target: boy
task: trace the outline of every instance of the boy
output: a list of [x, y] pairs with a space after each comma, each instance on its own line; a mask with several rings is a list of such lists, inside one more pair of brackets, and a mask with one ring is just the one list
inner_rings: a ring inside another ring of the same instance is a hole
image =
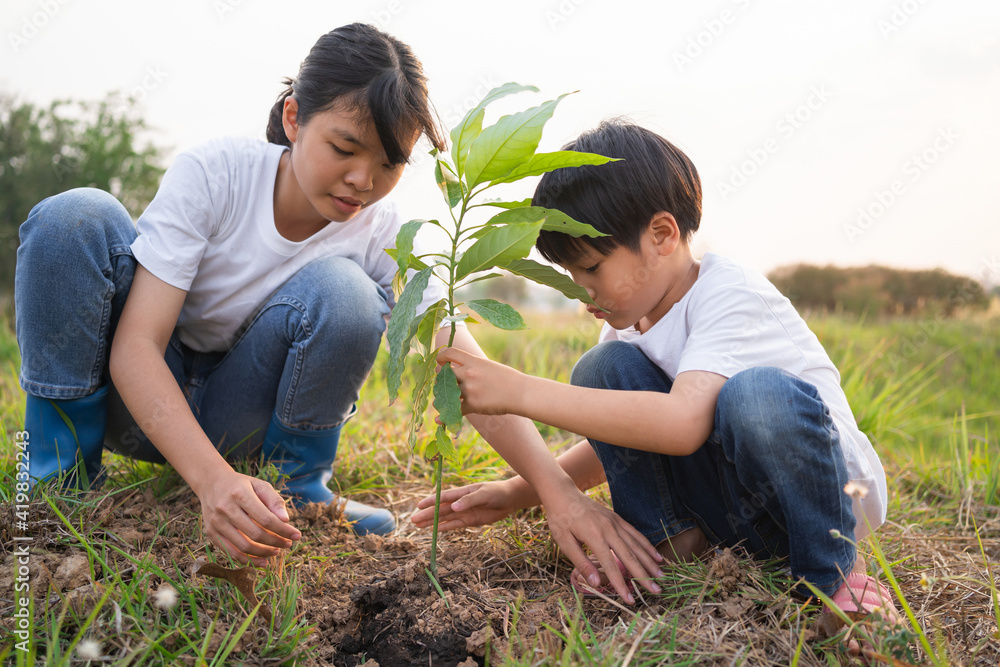
[[[851, 541], [868, 533], [863, 515], [874, 528], [884, 522], [887, 494], [884, 470], [867, 437], [858, 429], [840, 384], [840, 375], [816, 337], [787, 300], [764, 277], [712, 252], [695, 261], [688, 242], [701, 221], [701, 186], [695, 167], [680, 150], [654, 133], [629, 123], [606, 122], [565, 148], [622, 158], [604, 166], [557, 170], [541, 178], [532, 204], [559, 209], [609, 235], [590, 239], [543, 232], [536, 246], [545, 258], [565, 268], [598, 304], [587, 309], [604, 323], [599, 344], [578, 360], [569, 385], [531, 376], [455, 349], [442, 350], [439, 362], [451, 362], [462, 390], [463, 411], [472, 414], [516, 414], [588, 437], [558, 459], [581, 489], [608, 481], [615, 512], [642, 533], [669, 560], [694, 558], [713, 546], [742, 544], [752, 553], [789, 558], [792, 575], [814, 584], [846, 610], [893, 608], [889, 593], [866, 573]], [[442, 497], [441, 526], [445, 529], [488, 523], [539, 501], [530, 486], [518, 478], [451, 490]], [[620, 593], [624, 575], [637, 572], [626, 562], [605, 578]], [[432, 498], [423, 500], [413, 522], [426, 526], [432, 518]], [[844, 491], [849, 482], [862, 491], [849, 496]]]

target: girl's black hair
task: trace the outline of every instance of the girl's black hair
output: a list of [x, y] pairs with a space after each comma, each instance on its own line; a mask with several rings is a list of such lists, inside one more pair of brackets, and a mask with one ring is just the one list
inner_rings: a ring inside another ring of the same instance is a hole
[[284, 79], [287, 89], [279, 96], [270, 113], [266, 134], [269, 143], [292, 146], [283, 129], [282, 118], [285, 99], [292, 94], [298, 103], [297, 120], [300, 125], [305, 125], [314, 114], [343, 104], [370, 117], [390, 164], [408, 163], [409, 156], [404, 147], [413, 133], [420, 130], [439, 151], [446, 148], [428, 98], [426, 79], [421, 64], [407, 45], [370, 25], [355, 23], [340, 27], [324, 35], [318, 40], [302, 63], [297, 77]]
[[677, 221], [682, 238], [687, 241], [699, 227], [701, 214], [701, 183], [695, 166], [681, 150], [656, 133], [621, 119], [611, 119], [566, 145], [563, 149], [594, 153], [621, 159], [604, 165], [557, 169], [544, 175], [535, 190], [532, 205], [556, 209], [609, 235], [604, 237], [573, 237], [562, 233], [542, 231], [535, 246], [546, 260], [559, 264], [569, 264], [576, 260], [588, 246], [607, 256], [617, 247], [624, 246], [635, 252], [639, 251], [641, 236], [657, 212], [670, 212]]

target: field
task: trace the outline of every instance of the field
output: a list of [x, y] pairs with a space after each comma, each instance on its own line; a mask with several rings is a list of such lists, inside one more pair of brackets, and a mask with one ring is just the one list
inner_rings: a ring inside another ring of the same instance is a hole
[[[407, 521], [417, 501], [431, 491], [431, 466], [406, 446], [405, 401], [388, 405], [382, 357], [366, 387], [359, 415], [345, 431], [334, 481], [345, 495], [392, 508], [401, 526], [391, 538], [354, 538], [333, 511], [311, 507], [293, 518], [305, 536], [286, 556], [264, 569], [224, 573], [226, 579], [194, 573], [204, 560], [232, 567], [200, 534], [198, 500], [171, 469], [104, 457], [115, 471], [105, 488], [79, 499], [55, 497], [33, 501], [30, 510], [30, 654], [15, 649], [13, 522], [14, 432], [20, 428], [24, 401], [17, 383], [18, 356], [9, 321], [0, 322], [0, 495], [3, 568], [0, 572], [0, 658], [7, 664], [104, 664], [125, 665], [220, 664], [457, 665], [849, 664], [840, 633], [830, 638], [818, 625], [820, 605], [792, 598], [784, 563], [748, 561], [739, 551], [722, 551], [706, 561], [671, 567], [662, 583], [663, 593], [629, 608], [612, 598], [579, 600], [568, 584], [569, 567], [548, 536], [544, 514], [531, 510], [489, 527], [444, 534], [439, 595], [424, 575], [431, 537]], [[852, 632], [872, 634], [880, 664], [996, 665], [1000, 659], [1000, 608], [995, 580], [1000, 558], [1000, 343], [992, 318], [866, 321], [826, 314], [808, 319], [840, 368], [845, 388], [862, 428], [872, 436], [890, 478], [889, 522], [861, 546], [871, 567], [901, 595], [904, 624], [899, 629], [861, 622]], [[596, 339], [597, 323], [573, 314], [534, 314], [528, 330], [510, 336], [479, 327], [474, 331], [491, 356], [536, 374], [566, 380], [574, 361]], [[456, 461], [446, 462], [445, 486], [499, 478], [511, 471], [467, 425]], [[541, 427], [554, 453], [575, 440], [570, 434]]]

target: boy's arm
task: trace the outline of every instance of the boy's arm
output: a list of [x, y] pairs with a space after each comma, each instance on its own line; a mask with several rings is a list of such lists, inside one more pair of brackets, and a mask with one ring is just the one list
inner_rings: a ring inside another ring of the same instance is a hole
[[462, 391], [463, 413], [519, 415], [593, 439], [625, 447], [679, 456], [689, 455], [698, 449], [709, 437], [713, 428], [717, 397], [727, 378], [711, 372], [689, 371], [678, 375], [669, 393], [638, 391], [621, 391], [585, 388], [527, 375], [498, 363], [453, 348], [444, 350], [438, 356], [440, 363], [451, 362]]
[[[606, 507], [583, 494], [569, 476], [555, 461], [531, 420], [514, 415], [468, 414], [469, 420], [489, 443], [534, 489], [545, 508], [553, 538], [582, 575], [595, 586], [599, 585], [598, 567], [587, 557], [581, 545], [586, 544], [598, 559], [608, 578], [622, 597], [631, 603], [633, 598], [614, 560], [615, 554], [648, 591], [658, 592], [658, 586], [649, 579], [659, 576], [658, 562], [663, 559], [642, 534]], [[456, 331], [452, 352], [489, 362], [465, 326]], [[442, 329], [437, 340], [439, 345], [447, 345], [448, 329]]]
[[[525, 479], [518, 475], [505, 480], [471, 484], [442, 491], [439, 519], [439, 530], [450, 530], [489, 524], [499, 521], [515, 511], [530, 508], [542, 504], [538, 494]], [[590, 443], [585, 440], [578, 443], [558, 457], [556, 461], [582, 492], [606, 481], [603, 468]], [[416, 512], [411, 516], [411, 521], [420, 528], [431, 526], [433, 520], [435, 495], [431, 494], [419, 501]]]

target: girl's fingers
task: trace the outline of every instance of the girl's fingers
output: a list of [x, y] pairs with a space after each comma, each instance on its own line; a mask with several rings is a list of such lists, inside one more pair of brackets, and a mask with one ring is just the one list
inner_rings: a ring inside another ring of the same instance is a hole
[[292, 544], [291, 536], [287, 537], [282, 536], [278, 531], [294, 534], [298, 532], [293, 527], [281, 521], [275, 516], [262, 504], [258, 502], [255, 507], [243, 508], [243, 517], [234, 517], [233, 526], [250, 541], [264, 547], [264, 545], [277, 548], [290, 548]]
[[255, 564], [261, 566], [266, 565], [267, 558], [277, 554], [277, 550], [272, 550], [255, 545], [239, 532], [228, 525], [225, 533], [220, 532], [217, 538], [223, 549], [229, 553], [233, 558], [242, 564], [246, 564], [251, 561]]
[[246, 534], [256, 540], [264, 543], [283, 548], [290, 548], [294, 540], [301, 539], [301, 534], [294, 526], [281, 520], [272, 510], [262, 503], [251, 503], [250, 507], [243, 509], [254, 525], [249, 528], [254, 532]]

